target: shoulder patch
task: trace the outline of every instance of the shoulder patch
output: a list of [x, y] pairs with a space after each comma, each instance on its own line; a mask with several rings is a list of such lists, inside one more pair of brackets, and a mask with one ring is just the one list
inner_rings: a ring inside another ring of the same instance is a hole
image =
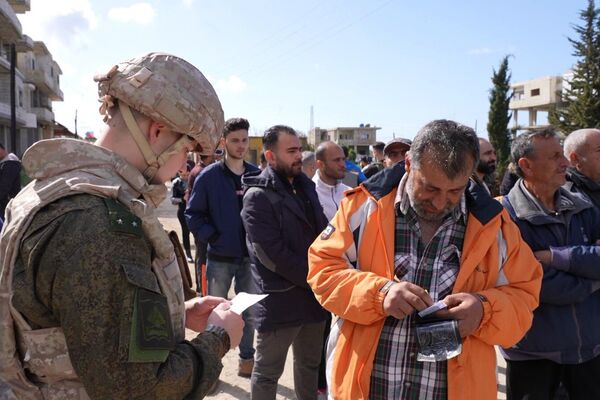
[[174, 349], [174, 339], [170, 316], [166, 297], [160, 294], [146, 290], [141, 288], [137, 288], [135, 296], [134, 309], [132, 321], [129, 351], [129, 362], [164, 362], [168, 356], [170, 350]]
[[142, 224], [140, 219], [136, 216], [126, 207], [114, 199], [108, 198], [103, 198], [104, 202], [108, 210], [109, 226], [110, 231], [132, 235], [140, 237], [143, 236]]
[[328, 224], [324, 231], [322, 233], [320, 237], [321, 240], [328, 240], [335, 231], [335, 227], [333, 225], [329, 224]]

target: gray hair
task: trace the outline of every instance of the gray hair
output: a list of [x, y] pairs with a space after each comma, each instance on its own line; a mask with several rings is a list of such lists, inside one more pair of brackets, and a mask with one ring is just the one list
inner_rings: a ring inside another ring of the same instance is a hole
[[518, 136], [513, 142], [511, 146], [511, 160], [515, 167], [515, 173], [520, 177], [524, 176], [523, 172], [518, 164], [519, 159], [524, 158], [533, 158], [535, 151], [533, 140], [536, 138], [542, 138], [546, 139], [553, 138], [561, 139], [553, 126], [540, 129], [530, 130]]
[[310, 163], [314, 163], [315, 161], [315, 153], [310, 151], [303, 151], [302, 154], [302, 162], [303, 164]]
[[473, 129], [453, 121], [447, 120], [434, 120], [423, 127], [417, 134], [413, 142], [409, 152], [411, 165], [415, 168], [419, 168], [424, 153], [427, 154], [434, 165], [435, 165], [445, 172], [448, 178], [454, 178], [459, 174], [465, 172], [468, 164], [464, 161], [468, 155], [473, 159], [472, 169], [469, 174], [473, 172], [479, 160], [479, 143], [477, 135]]
[[585, 148], [587, 139], [594, 134], [600, 134], [600, 130], [589, 128], [584, 129], [580, 129], [573, 132], [568, 135], [563, 144], [564, 148], [564, 154], [566, 158], [570, 160], [570, 156], [574, 153], [581, 155], [582, 150]]

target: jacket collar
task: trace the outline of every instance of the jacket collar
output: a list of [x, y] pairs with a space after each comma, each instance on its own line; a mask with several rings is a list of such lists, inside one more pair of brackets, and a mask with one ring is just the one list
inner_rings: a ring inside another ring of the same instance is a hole
[[[487, 190], [471, 180], [465, 191], [465, 201], [467, 211], [473, 215], [482, 225], [486, 224], [501, 212], [503, 208], [501, 204], [490, 196]], [[389, 168], [383, 170], [373, 176], [361, 185], [365, 191], [377, 200], [389, 194], [396, 189], [405, 173], [404, 161], [402, 161]]]
[[600, 183], [592, 180], [574, 168], [570, 167], [569, 166], [567, 175], [568, 179], [574, 183], [577, 186], [583, 187], [585, 191], [586, 190], [592, 192], [600, 192]]
[[163, 201], [167, 193], [167, 187], [163, 184], [149, 184], [142, 173], [117, 154], [107, 149], [79, 140], [58, 138], [39, 141], [33, 144], [25, 153], [23, 157], [23, 166], [29, 176], [35, 179], [41, 180], [76, 170], [89, 171], [93, 174], [103, 174], [103, 170], [116, 174], [127, 183], [127, 186], [121, 186], [119, 190], [127, 191], [131, 197], [136, 198], [142, 196], [150, 203], [156, 207]]
[[546, 224], [550, 222], [554, 222], [559, 214], [566, 213], [571, 213], [575, 214], [587, 208], [593, 207], [592, 205], [586, 198], [579, 194], [570, 192], [562, 187], [559, 188], [556, 195], [556, 213], [552, 214], [528, 191], [524, 184], [522, 179], [519, 179], [507, 196], [517, 218], [530, 222], [537, 225]]
[[312, 180], [318, 188], [319, 187], [323, 187], [329, 189], [334, 189], [338, 188], [342, 184], [342, 180], [338, 180], [335, 185], [331, 185], [322, 180], [320, 176], [320, 171], [316, 169], [316, 172]]

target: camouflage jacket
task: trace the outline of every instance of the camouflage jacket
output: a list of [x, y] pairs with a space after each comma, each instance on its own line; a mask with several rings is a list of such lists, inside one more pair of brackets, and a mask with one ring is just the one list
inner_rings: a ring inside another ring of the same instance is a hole
[[[3, 356], [10, 353], [10, 322], [5, 311], [9, 303], [18, 333], [11, 343], [18, 342], [17, 355], [22, 366], [28, 368], [27, 382], [14, 384], [14, 376], [4, 364], [0, 370], [0, 378], [21, 398], [35, 398], [166, 399], [202, 398], [221, 371], [222, 343], [216, 335], [206, 332], [189, 341], [183, 341], [183, 332], [164, 295], [164, 283], [156, 274], [152, 265], [157, 258], [166, 257], [173, 248], [160, 235], [151, 203], [159, 203], [165, 191], [147, 184], [139, 173], [111, 152], [85, 143], [66, 140], [52, 140], [35, 144], [24, 158], [24, 165], [36, 180], [9, 204], [7, 226], [0, 241], [2, 272], [0, 276], [0, 295], [11, 300], [0, 306], [0, 337]], [[38, 210], [18, 229], [11, 231], [11, 222], [23, 206], [31, 208], [31, 202], [43, 203], [44, 194], [34, 190], [62, 174], [72, 178], [59, 180], [70, 185], [69, 190], [54, 188], [52, 184], [44, 186], [44, 190], [54, 191], [52, 200]], [[48, 362], [32, 359], [29, 351], [24, 355], [24, 337], [26, 346], [51, 359], [51, 376], [45, 376]], [[5, 244], [18, 232], [16, 251], [10, 251]], [[60, 352], [61, 340], [69, 351], [65, 356], [51, 358]], [[79, 378], [85, 389], [70, 387]], [[69, 384], [58, 386], [52, 384], [61, 379]], [[83, 179], [89, 172], [96, 173], [95, 178]], [[10, 391], [5, 391], [0, 398], [10, 398]], [[68, 168], [62, 166], [66, 158], [70, 160]], [[31, 386], [39, 388], [39, 392], [32, 391]], [[5, 285], [8, 278], [13, 285]], [[29, 385], [28, 391], [19, 391]]]

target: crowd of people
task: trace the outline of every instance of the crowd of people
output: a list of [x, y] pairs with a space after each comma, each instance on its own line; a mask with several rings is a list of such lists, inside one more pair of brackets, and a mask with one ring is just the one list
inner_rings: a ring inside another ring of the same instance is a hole
[[[238, 376], [250, 378], [252, 400], [274, 399], [289, 349], [293, 348], [294, 389], [297, 399], [496, 399], [497, 392], [496, 345], [506, 360], [506, 393], [508, 399], [600, 398], [600, 325], [594, 313], [600, 309], [600, 173], [600, 129], [572, 131], [564, 141], [552, 127], [524, 132], [512, 142], [511, 165], [498, 190], [497, 157], [492, 144], [468, 127], [449, 120], [433, 120], [416, 133], [413, 140], [398, 137], [385, 144], [378, 141], [358, 165], [348, 158], [349, 150], [329, 140], [304, 153], [298, 133], [287, 125], [275, 125], [264, 131], [260, 166], [247, 162], [250, 122], [243, 118], [225, 119], [216, 93], [201, 72], [181, 58], [157, 52], [119, 64], [97, 77], [105, 128], [96, 145], [64, 138], [38, 142], [24, 153], [22, 164], [33, 182], [9, 197], [0, 243], [0, 375], [0, 398], [40, 398], [57, 399], [202, 398], [216, 386], [226, 352], [239, 346]], [[153, 211], [166, 197], [165, 184], [178, 171], [171, 193], [182, 227], [185, 261], [192, 262], [190, 233], [195, 241], [196, 288], [203, 296], [188, 295], [183, 289], [180, 260]], [[226, 298], [233, 283], [234, 291], [269, 295], [239, 316]], [[13, 159], [0, 145], [0, 174]], [[195, 338], [185, 341], [184, 327], [198, 332]]]

